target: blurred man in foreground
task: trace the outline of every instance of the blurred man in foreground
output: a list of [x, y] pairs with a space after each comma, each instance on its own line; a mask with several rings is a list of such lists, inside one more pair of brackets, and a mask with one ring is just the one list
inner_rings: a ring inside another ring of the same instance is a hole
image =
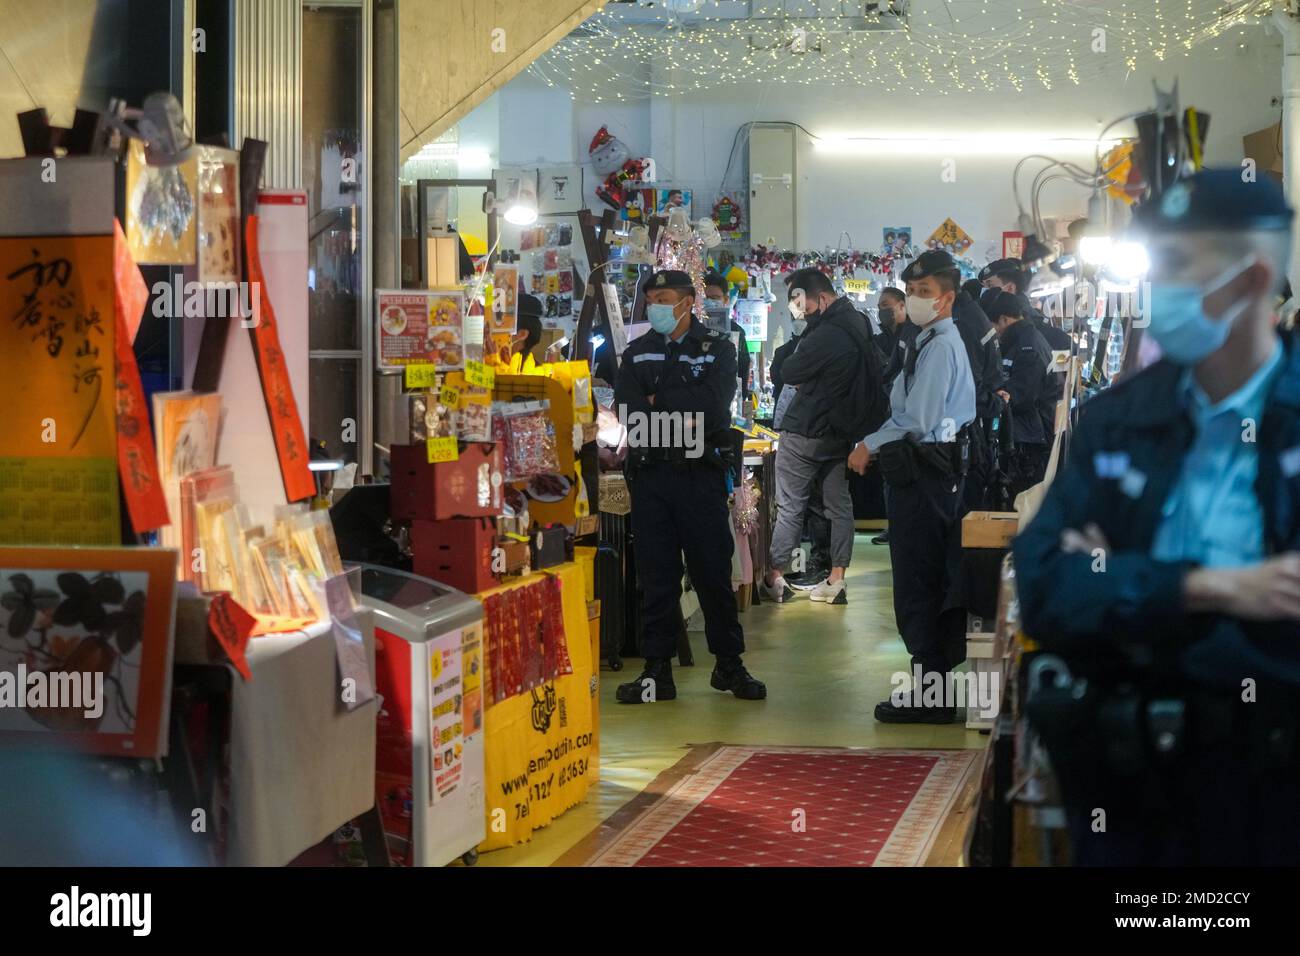
[[1069, 455], [1033, 522], [1014, 544], [1023, 627], [1069, 671], [1050, 688], [1030, 692], [1029, 715], [1047, 745], [1069, 815], [1076, 864], [1300, 864], [1300, 553], [1300, 354], [1276, 333], [1271, 306], [1289, 260], [1292, 211], [1271, 179], [1243, 183], [1240, 169], [1199, 172], [1138, 211], [1138, 222], [1147, 232], [1152, 268], [1145, 312], [1164, 359], [1088, 402], [1073, 433]]

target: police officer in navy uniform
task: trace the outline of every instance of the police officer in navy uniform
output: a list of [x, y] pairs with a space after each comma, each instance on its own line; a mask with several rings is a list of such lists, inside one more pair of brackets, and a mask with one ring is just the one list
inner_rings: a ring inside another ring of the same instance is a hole
[[1055, 409], [1051, 349], [1032, 321], [1025, 317], [1022, 300], [1011, 293], [996, 291], [988, 301], [989, 314], [998, 333], [1005, 378], [998, 392], [1009, 412], [1013, 447], [1010, 490], [1010, 498], [1043, 480], [1055, 431]]
[[1032, 523], [1013, 545], [1024, 632], [1060, 661], [1055, 679], [1029, 691], [1029, 716], [1049, 751], [1071, 825], [1076, 864], [1300, 864], [1300, 506], [1300, 350], [1276, 330], [1272, 305], [1289, 263], [1293, 214], [1276, 183], [1266, 176], [1249, 182], [1236, 168], [1196, 172], [1138, 209], [1151, 260], [1150, 293], [1142, 312], [1163, 359], [1085, 403], [1070, 439], [1070, 452]]
[[[906, 291], [906, 316], [917, 332], [902, 372], [894, 379], [890, 396], [890, 417], [881, 428], [863, 438], [849, 456], [849, 467], [861, 474], [872, 460], [877, 460], [889, 489], [887, 506], [895, 617], [915, 670], [941, 678], [965, 659], [965, 615], [947, 612], [947, 599], [960, 557], [960, 525], [964, 478], [969, 458], [969, 427], [976, 415], [975, 385], [967, 348], [951, 314], [960, 288], [960, 272], [948, 252], [931, 249], [912, 261], [902, 273]], [[951, 723], [955, 715], [951, 700], [930, 707], [917, 686], [913, 693], [881, 702], [875, 709], [876, 720], [897, 723]]]
[[[764, 699], [766, 686], [751, 676], [743, 664], [744, 637], [730, 580], [733, 544], [727, 500], [731, 420], [730, 405], [737, 391], [736, 350], [727, 334], [706, 328], [694, 317], [695, 287], [687, 272], [668, 270], [655, 274], [646, 287], [647, 314], [652, 327], [624, 350], [615, 388], [615, 402], [629, 432], [627, 473], [632, 500], [632, 524], [638, 566], [644, 593], [642, 648], [646, 663], [641, 676], [618, 687], [616, 697], [622, 704], [672, 700], [677, 696], [670, 661], [676, 647], [684, 556], [704, 616], [708, 647], [717, 659], [710, 686], [743, 699]], [[702, 421], [702, 429], [674, 431], [681, 438], [668, 443], [638, 440], [638, 434], [669, 434], [669, 415], [684, 423]]]

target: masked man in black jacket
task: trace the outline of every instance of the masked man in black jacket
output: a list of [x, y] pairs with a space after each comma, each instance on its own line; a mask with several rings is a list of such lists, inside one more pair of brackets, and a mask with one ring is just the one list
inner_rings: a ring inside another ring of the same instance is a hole
[[1300, 865], [1300, 559], [1300, 351], [1276, 334], [1271, 306], [1290, 258], [1292, 214], [1277, 183], [1265, 175], [1248, 182], [1234, 169], [1200, 171], [1139, 208], [1135, 219], [1146, 231], [1152, 265], [1145, 314], [1164, 359], [1086, 402], [1070, 440], [1070, 452], [1031, 525], [1013, 543], [1023, 630], [1052, 657], [1036, 667], [1053, 678], [1029, 682], [1027, 710], [1050, 755], [1067, 811], [1076, 865]]
[[883, 377], [879, 356], [868, 334], [870, 328], [848, 299], [837, 295], [828, 277], [814, 267], [795, 272], [786, 279], [793, 311], [809, 319], [809, 329], [782, 368], [784, 384], [797, 390], [784, 413], [777, 455], [778, 516], [770, 551], [770, 569], [760, 590], [766, 598], [781, 603], [793, 596], [783, 574], [800, 542], [810, 488], [820, 482], [824, 512], [831, 522], [831, 570], [826, 580], [808, 592], [813, 601], [839, 605], [848, 603], [843, 574], [851, 559], [854, 532], [853, 513], [846, 466], [848, 454], [860, 429], [859, 420], [883, 419], [885, 408]]
[[1054, 409], [1051, 375], [1051, 349], [1032, 322], [1024, 317], [1022, 301], [1014, 295], [998, 291], [989, 302], [990, 316], [998, 332], [1005, 377], [999, 392], [1008, 410], [1014, 447], [1009, 494], [1011, 498], [1042, 480], [1046, 471], [1054, 430], [1049, 430], [1045, 420], [1048, 406]]

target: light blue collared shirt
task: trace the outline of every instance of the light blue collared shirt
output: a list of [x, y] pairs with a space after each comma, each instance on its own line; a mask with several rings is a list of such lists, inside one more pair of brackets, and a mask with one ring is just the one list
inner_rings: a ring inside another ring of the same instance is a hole
[[1196, 383], [1190, 368], [1183, 378], [1181, 390], [1197, 434], [1182, 466], [1181, 473], [1162, 508], [1162, 518], [1152, 545], [1152, 558], [1165, 561], [1191, 561], [1211, 568], [1237, 567], [1258, 562], [1264, 557], [1263, 513], [1255, 488], [1258, 472], [1258, 432], [1270, 393], [1283, 365], [1283, 349], [1279, 342], [1270, 357], [1240, 388], [1214, 405]]
[[863, 439], [873, 456], [884, 445], [912, 434], [924, 443], [956, 441], [956, 431], [975, 418], [975, 390], [969, 357], [959, 331], [951, 318], [944, 318], [917, 335], [916, 346], [926, 343], [919, 353], [913, 376], [908, 381], [905, 370], [894, 378], [890, 399], [891, 415], [882, 427]]

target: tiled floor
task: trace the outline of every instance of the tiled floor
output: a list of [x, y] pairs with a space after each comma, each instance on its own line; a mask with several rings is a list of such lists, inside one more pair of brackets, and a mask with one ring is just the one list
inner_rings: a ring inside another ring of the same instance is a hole
[[635, 676], [640, 660], [628, 660], [622, 672], [601, 671], [601, 781], [584, 802], [534, 834], [531, 842], [481, 855], [479, 866], [546, 866], [555, 860], [685, 754], [684, 745], [717, 741], [734, 744], [924, 748], [983, 747], [987, 738], [962, 726], [884, 726], [872, 720], [873, 705], [890, 695], [892, 674], [908, 669], [908, 657], [895, 628], [887, 546], [872, 546], [870, 533], [858, 533], [848, 579], [848, 606], [814, 604], [801, 595], [790, 605], [761, 605], [741, 614], [748, 650], [744, 660], [753, 674], [768, 684], [768, 700], [757, 702], [740, 701], [707, 686], [712, 663], [702, 632], [690, 634], [697, 661], [696, 667], [675, 669], [678, 700], [650, 705], [626, 706], [614, 702], [614, 685]]

